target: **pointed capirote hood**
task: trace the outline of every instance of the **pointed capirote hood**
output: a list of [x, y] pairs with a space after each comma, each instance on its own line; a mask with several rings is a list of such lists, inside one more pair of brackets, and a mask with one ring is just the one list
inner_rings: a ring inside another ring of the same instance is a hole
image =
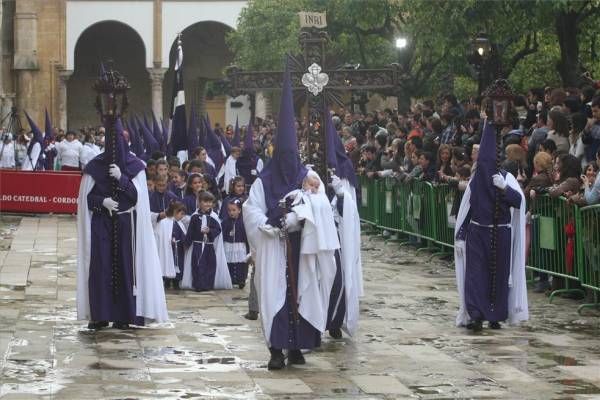
[[27, 154], [30, 155], [32, 150], [35, 143], [39, 143], [41, 147], [42, 151], [43, 150], [43, 146], [44, 138], [42, 133], [38, 126], [37, 126], [33, 120], [25, 110], [25, 112], [26, 118], [30, 126], [33, 136], [28, 146], [27, 150]]
[[346, 153], [342, 142], [335, 128], [331, 114], [327, 108], [325, 108], [326, 129], [327, 145], [327, 160], [328, 168], [336, 170], [334, 172], [340, 179], [347, 179], [354, 188], [358, 188], [358, 180], [352, 162]]
[[144, 122], [142, 122], [136, 117], [136, 122], [144, 142], [144, 147], [146, 155], [149, 159], [153, 153], [160, 150], [160, 146]]
[[191, 107], [191, 111], [189, 119], [189, 125], [187, 131], [187, 142], [188, 158], [191, 158], [194, 150], [200, 146], [198, 136], [197, 119], [194, 110], [194, 104], [192, 103]]
[[486, 204], [494, 201], [496, 194], [495, 188], [492, 182], [492, 176], [499, 172], [496, 163], [497, 152], [496, 137], [496, 130], [493, 124], [487, 121], [484, 126], [478, 154], [476, 168], [472, 176], [469, 184], [471, 193], [471, 205], [482, 204]]
[[131, 150], [140, 158], [144, 159], [145, 155], [144, 148], [142, 141], [140, 137], [139, 129], [134, 118], [130, 118], [129, 123], [130, 132]]
[[153, 136], [156, 140], [159, 145], [159, 147], [160, 151], [164, 153], [166, 150], [166, 145], [168, 145], [164, 141], [162, 130], [157, 118], [153, 111], [152, 112], [152, 130]]
[[[104, 182], [108, 179], [108, 175], [107, 171], [110, 164], [115, 163], [118, 165], [122, 173], [131, 178], [135, 177], [141, 170], [145, 169], [145, 164], [137, 157], [129, 151], [129, 147], [123, 135], [123, 127], [121, 119], [117, 119], [113, 132], [116, 136], [115, 144], [113, 144], [110, 127], [105, 123], [106, 136], [105, 143], [105, 151], [99, 154], [85, 166], [84, 173], [92, 176], [97, 182]], [[116, 158], [113, 161], [113, 150]]]
[[273, 156], [259, 175], [263, 185], [265, 198], [269, 212], [275, 210], [280, 199], [291, 191], [299, 188], [308, 171], [299, 158], [297, 134], [295, 126], [293, 97], [289, 67], [287, 62], [284, 74], [277, 132], [275, 139]]
[[211, 126], [210, 120], [207, 114], [205, 121], [206, 136], [205, 143], [205, 148], [208, 155], [215, 164], [215, 168], [218, 172], [224, 162], [224, 157], [222, 151], [222, 144], [220, 139], [214, 132]]
[[236, 122], [234, 131], [234, 135], [231, 142], [231, 146], [234, 147], [240, 147], [241, 143], [240, 129], [239, 124], [239, 120], [236, 116]]
[[45, 110], [45, 136], [44, 134], [45, 143], [49, 143], [55, 139], [53, 135], [53, 131], [51, 122], [49, 114], [47, 108]]

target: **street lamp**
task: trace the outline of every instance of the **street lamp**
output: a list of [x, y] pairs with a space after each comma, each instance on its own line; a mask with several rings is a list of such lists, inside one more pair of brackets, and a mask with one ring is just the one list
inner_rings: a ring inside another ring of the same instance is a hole
[[[130, 87], [128, 82], [125, 77], [118, 72], [112, 69], [111, 62], [107, 71], [101, 63], [100, 74], [94, 83], [93, 88], [96, 92], [96, 99], [95, 106], [101, 117], [102, 122], [106, 127], [107, 144], [106, 148], [111, 164], [117, 163], [117, 133], [115, 127], [117, 120], [121, 117], [128, 107], [127, 91]], [[119, 247], [118, 234], [119, 230], [117, 213], [111, 213], [112, 225], [111, 252], [112, 294], [113, 302], [117, 303], [118, 292], [120, 279], [119, 272]], [[111, 196], [113, 200], [118, 201], [119, 195], [117, 180], [111, 179]], [[107, 176], [109, 166], [107, 163]]]
[[[501, 132], [504, 127], [512, 125], [513, 105], [515, 94], [507, 79], [497, 79], [483, 94], [485, 97], [482, 104], [487, 116], [486, 123], [490, 123], [494, 125], [496, 132], [496, 173], [500, 173], [501, 136]], [[490, 294], [490, 301], [493, 307], [496, 300], [497, 261], [498, 223], [500, 207], [501, 190], [496, 187], [494, 205], [494, 210], [491, 241], [490, 280], [491, 289]]]
[[[404, 49], [408, 46], [408, 42], [407, 38], [403, 37], [397, 37], [395, 41], [395, 46], [398, 51], [398, 61], [399, 71], [402, 73], [407, 73], [408, 67], [404, 53]], [[397, 93], [397, 107], [399, 111], [409, 108], [409, 102], [403, 101], [402, 98], [402, 93]]]
[[396, 40], [395, 44], [396, 48], [401, 50], [402, 49], [406, 47], [408, 43], [406, 38], [402, 37], [397, 37]]
[[483, 89], [483, 76], [487, 65], [487, 61], [490, 57], [492, 49], [491, 43], [488, 37], [484, 33], [480, 33], [471, 42], [471, 46], [470, 53], [468, 57], [468, 62], [476, 68], [478, 75], [478, 93], [480, 96]]

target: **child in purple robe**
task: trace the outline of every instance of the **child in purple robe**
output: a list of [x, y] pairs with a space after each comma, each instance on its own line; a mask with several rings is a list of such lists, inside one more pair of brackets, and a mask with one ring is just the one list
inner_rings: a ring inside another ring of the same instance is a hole
[[192, 214], [198, 209], [197, 202], [197, 198], [198, 194], [202, 191], [205, 185], [205, 181], [202, 175], [197, 173], [193, 173], [188, 176], [186, 185], [185, 194], [183, 199], [183, 203], [185, 204], [188, 216]]
[[184, 247], [184, 241], [187, 230], [182, 221], [186, 213], [186, 207], [182, 202], [174, 201], [169, 206], [166, 211], [166, 218], [160, 221], [157, 228], [156, 233], [158, 252], [163, 274], [163, 281], [165, 289], [173, 288], [179, 290], [183, 273], [185, 256]]
[[241, 217], [242, 203], [241, 199], [233, 199], [227, 205], [227, 215], [222, 224], [225, 254], [230, 275], [232, 280], [232, 284], [238, 285], [241, 290], [245, 287], [248, 271], [249, 247], [243, 222]]
[[192, 251], [191, 258], [191, 275], [192, 279], [191, 286], [196, 291], [206, 291], [214, 289], [214, 285], [217, 266], [217, 255], [215, 251], [214, 242], [221, 233], [221, 226], [217, 216], [212, 211], [215, 199], [211, 192], [203, 191], [198, 194], [198, 212], [192, 215], [184, 243]]
[[240, 205], [244, 202], [246, 198], [245, 189], [245, 182], [244, 178], [240, 176], [237, 176], [230, 180], [229, 193], [223, 200], [219, 214], [219, 218], [223, 221], [227, 217], [228, 213], [228, 204], [235, 200], [240, 200]]
[[155, 224], [166, 217], [166, 210], [172, 202], [177, 200], [177, 198], [174, 194], [167, 190], [168, 186], [168, 181], [166, 176], [160, 175], [157, 174], [154, 179], [154, 191], [149, 194], [149, 199], [152, 222]]

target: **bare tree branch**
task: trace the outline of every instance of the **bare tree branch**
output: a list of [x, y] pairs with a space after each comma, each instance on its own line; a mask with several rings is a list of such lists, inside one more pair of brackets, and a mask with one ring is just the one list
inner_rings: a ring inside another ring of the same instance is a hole
[[526, 41], [524, 47], [515, 54], [513, 56], [504, 69], [507, 76], [511, 73], [518, 63], [520, 61], [527, 56], [534, 53], [538, 51], [539, 47], [537, 32], [534, 32], [526, 37]]
[[593, 6], [588, 10], [586, 12], [586, 9], [589, 4], [590, 3], [585, 2], [583, 6], [581, 8], [577, 13], [576, 22], [578, 24], [582, 23], [583, 21], [591, 16], [593, 16], [597, 15], [600, 11], [600, 6], [596, 5], [597, 6]]

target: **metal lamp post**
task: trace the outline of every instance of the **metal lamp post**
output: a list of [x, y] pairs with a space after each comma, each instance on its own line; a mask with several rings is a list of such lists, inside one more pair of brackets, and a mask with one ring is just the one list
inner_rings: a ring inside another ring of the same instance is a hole
[[[397, 37], [395, 40], [395, 46], [398, 52], [398, 65], [402, 73], [406, 73], [408, 69], [408, 65], [406, 65], [406, 61], [405, 50], [408, 44], [407, 38], [403, 37]], [[397, 105], [398, 111], [406, 111], [410, 106], [410, 101], [405, 101], [407, 100], [402, 98], [402, 94], [400, 91], [397, 95]]]
[[[113, 69], [110, 65], [106, 70], [102, 64], [100, 74], [94, 84], [93, 88], [97, 94], [95, 105], [103, 123], [107, 128], [106, 136], [111, 145], [111, 151], [109, 155], [112, 164], [117, 163], [117, 133], [115, 127], [116, 122], [124, 113], [128, 106], [127, 91], [130, 87], [128, 82], [125, 77]], [[111, 245], [112, 275], [112, 292], [113, 302], [117, 300], [120, 279], [119, 272], [119, 266], [118, 215], [112, 212], [112, 241]], [[117, 189], [119, 184], [114, 179], [111, 181], [112, 189], [111, 197], [118, 202], [119, 193]]]
[[[501, 140], [501, 132], [504, 127], [512, 125], [513, 105], [513, 101], [515, 94], [507, 80], [503, 79], [497, 79], [483, 94], [485, 97], [482, 107], [487, 115], [487, 123], [492, 123], [496, 130], [496, 169], [498, 174], [500, 171], [501, 155], [502, 151]], [[492, 307], [494, 307], [496, 299], [497, 256], [498, 228], [498, 222], [500, 210], [500, 199], [501, 193], [500, 189], [495, 189], [495, 195], [492, 233], [490, 272], [490, 283], [491, 287], [490, 296]]]
[[481, 33], [471, 41], [471, 50], [468, 59], [469, 63], [474, 66], [478, 74], [478, 95], [481, 95], [483, 88], [483, 78], [492, 49], [491, 43], [487, 35]]

